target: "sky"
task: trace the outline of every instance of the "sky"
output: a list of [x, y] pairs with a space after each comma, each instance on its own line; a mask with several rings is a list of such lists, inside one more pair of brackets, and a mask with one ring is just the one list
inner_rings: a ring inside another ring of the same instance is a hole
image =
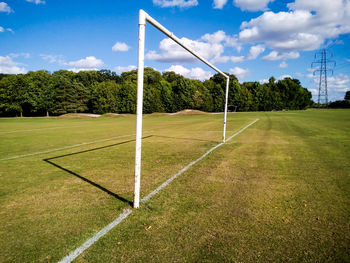
[[[315, 59], [315, 54], [324, 48], [328, 49], [327, 58], [337, 63], [327, 63], [334, 70], [328, 74], [328, 100], [342, 100], [346, 91], [350, 89], [350, 0], [160, 0], [4, 0], [0, 0], [0, 73], [18, 74], [43, 69], [51, 72], [62, 69], [74, 71], [108, 69], [119, 73], [135, 69], [137, 64], [138, 40], [138, 11], [142, 9], [181, 39], [185, 43], [224, 72], [235, 74], [240, 82], [251, 81], [266, 82], [272, 75], [277, 79], [288, 77], [299, 79], [304, 87], [312, 92], [314, 101], [317, 101], [318, 87], [318, 78], [312, 74], [319, 64], [310, 65]], [[145, 65], [152, 67], [159, 71], [174, 71], [189, 78], [204, 80], [210, 78], [215, 72], [193, 57], [151, 25], [146, 24]], [[318, 53], [316, 60], [320, 58]]]

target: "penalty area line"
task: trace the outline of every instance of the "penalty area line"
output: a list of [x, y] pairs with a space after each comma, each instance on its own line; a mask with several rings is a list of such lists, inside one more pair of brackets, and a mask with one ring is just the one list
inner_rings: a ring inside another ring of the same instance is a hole
[[69, 126], [67, 127], [63, 126], [65, 127], [60, 126], [56, 127], [50, 127], [34, 129], [20, 130], [5, 131], [1, 131], [0, 134], [8, 134], [15, 133], [26, 132], [35, 131], [50, 130], [70, 128], [82, 127], [84, 127], [80, 125], [78, 126]]
[[[125, 209], [116, 219], [109, 224], [103, 228], [96, 234], [92, 237], [86, 241], [79, 247], [70, 253], [65, 257], [57, 263], [69, 263], [76, 259], [82, 253], [96, 242], [102, 237], [119, 224], [131, 214], [134, 210], [130, 209]], [[226, 143], [221, 142], [215, 146], [210, 149], [200, 157], [194, 161], [189, 164], [177, 173], [170, 178], [164, 182], [154, 190], [144, 197], [140, 202], [145, 203], [160, 191], [164, 188], [171, 182], [198, 162], [203, 159], [213, 151]], [[252, 125], [260, 119], [257, 119], [252, 122], [241, 129], [228, 138], [226, 141], [227, 142], [244, 131], [246, 129]]]
[[51, 149], [43, 151], [36, 152], [27, 154], [20, 155], [8, 157], [6, 158], [0, 159], [0, 161], [4, 161], [9, 160], [21, 158], [38, 155], [62, 150], [69, 149], [82, 146], [98, 143], [112, 140], [120, 138], [127, 137], [135, 135], [136, 134], [128, 134], [130, 135], [125, 135], [117, 136], [105, 139], [98, 140], [89, 142], [85, 142], [78, 144], [67, 146], [59, 148]]

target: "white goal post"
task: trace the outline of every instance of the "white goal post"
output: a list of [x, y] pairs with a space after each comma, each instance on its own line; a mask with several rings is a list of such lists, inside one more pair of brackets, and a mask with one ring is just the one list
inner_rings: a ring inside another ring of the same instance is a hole
[[140, 201], [140, 192], [141, 170], [141, 157], [142, 135], [143, 104], [143, 95], [144, 73], [144, 58], [145, 36], [145, 26], [147, 21], [156, 28], [163, 33], [173, 40], [182, 47], [197, 58], [220, 74], [224, 76], [227, 80], [226, 84], [225, 107], [224, 114], [223, 137], [223, 142], [225, 142], [226, 127], [227, 111], [228, 97], [229, 83], [229, 76], [224, 73], [209, 62], [197, 53], [188, 47], [178, 38], [172, 33], [141, 9], [139, 12], [139, 32], [138, 55], [138, 62], [137, 85], [137, 106], [136, 129], [136, 137], [135, 160], [135, 179], [134, 196], [134, 200], [133, 204], [134, 208], [138, 208]]

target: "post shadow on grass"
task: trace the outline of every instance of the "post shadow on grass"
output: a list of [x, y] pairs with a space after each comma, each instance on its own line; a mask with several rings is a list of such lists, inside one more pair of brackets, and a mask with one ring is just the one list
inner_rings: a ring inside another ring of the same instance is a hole
[[[135, 141], [135, 139], [131, 139], [133, 140], [129, 140], [117, 143], [99, 147], [94, 148], [76, 152], [62, 155], [56, 156], [49, 158], [43, 159], [43, 161], [60, 169], [82, 180], [112, 196], [121, 201], [130, 205], [131, 206], [133, 206], [133, 202], [129, 200], [128, 200], [121, 196], [94, 182], [85, 177], [82, 176], [52, 161], [52, 160], [61, 158], [75, 155], [94, 151], [116, 146], [129, 143]], [[156, 137], [173, 139], [186, 140], [204, 141], [207, 142], [217, 143], [216, 141], [204, 140], [196, 138], [189, 138], [173, 137], [161, 135], [150, 135], [142, 138], [142, 139], [146, 139], [152, 137]]]
[[[62, 155], [44, 159], [42, 160], [44, 161], [76, 177], [103, 191], [108, 194], [123, 202], [128, 204], [133, 207], [133, 202], [129, 200], [128, 200], [121, 196], [96, 183], [90, 180], [89, 179], [78, 174], [53, 162], [52, 160], [83, 153], [90, 152], [107, 148], [124, 144], [129, 143], [135, 141], [135, 139], [131, 140], [130, 140], [117, 143], [91, 149], [81, 151]], [[143, 137], [143, 139], [149, 138], [153, 136], [151, 135], [149, 136]]]
[[121, 201], [130, 205], [131, 207], [133, 204], [134, 203], [117, 194], [98, 184], [74, 172], [55, 163], [50, 161], [49, 159], [44, 159], [44, 161], [66, 172], [77, 177], [82, 180], [101, 190], [110, 195]]

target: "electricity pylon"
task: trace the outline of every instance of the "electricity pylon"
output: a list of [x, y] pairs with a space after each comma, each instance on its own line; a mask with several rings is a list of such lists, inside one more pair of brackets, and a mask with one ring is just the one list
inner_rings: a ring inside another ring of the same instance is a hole
[[[332, 68], [336, 66], [336, 62], [332, 60], [330, 60], [326, 57], [333, 57], [333, 55], [329, 50], [323, 49], [323, 50], [316, 53], [315, 54], [315, 61], [310, 65], [313, 69], [315, 64], [316, 65], [316, 69], [314, 70], [313, 75], [319, 75], [318, 96], [318, 105], [325, 104], [323, 105], [328, 105], [328, 97], [327, 76], [329, 72], [332, 76], [333, 74], [333, 70]], [[333, 64], [331, 68], [326, 64]]]

